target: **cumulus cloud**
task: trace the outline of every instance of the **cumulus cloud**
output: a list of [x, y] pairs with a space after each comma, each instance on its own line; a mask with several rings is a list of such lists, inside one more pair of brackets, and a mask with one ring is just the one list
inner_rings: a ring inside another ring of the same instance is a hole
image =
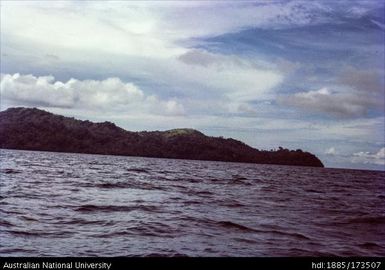
[[[257, 67], [238, 57], [212, 53], [205, 50], [190, 49], [189, 40], [203, 35], [224, 33], [239, 28], [231, 23], [227, 25], [213, 21], [209, 23], [204, 18], [212, 18], [208, 14], [215, 15], [219, 21], [223, 16], [227, 19], [232, 11], [245, 20], [241, 26], [248, 25], [254, 21], [241, 13], [250, 11], [243, 5], [197, 2], [193, 3], [165, 2], [148, 4], [136, 2], [115, 2], [110, 5], [93, 2], [72, 3], [68, 2], [50, 4], [34, 2], [27, 5], [16, 3], [6, 3], [2, 10], [2, 49], [6, 52], [11, 52], [11, 58], [2, 64], [6, 73], [33, 73], [46, 74], [52, 72], [55, 76], [66, 80], [71, 77], [82, 78], [118, 77], [128, 81], [137, 80], [153, 87], [152, 91], [158, 96], [166, 98], [170, 91], [178, 92], [172, 96], [187, 96], [191, 99], [195, 97], [199, 99], [209, 96], [216, 100], [235, 100], [245, 102], [266, 97], [267, 93], [281, 82], [283, 78], [279, 71]], [[217, 16], [211, 12], [213, 8], [230, 14]], [[190, 26], [197, 22], [206, 24], [196, 28]], [[276, 9], [266, 5], [261, 9]], [[280, 6], [278, 14], [286, 9]], [[250, 8], [258, 9], [252, 5], [246, 5]], [[180, 16], [185, 12], [189, 16]]]
[[295, 107], [312, 112], [316, 112], [331, 115], [338, 118], [345, 118], [362, 117], [367, 115], [370, 110], [383, 112], [384, 104], [384, 77], [379, 70], [372, 69], [364, 70], [351, 67], [346, 67], [333, 80], [332, 91], [329, 87], [325, 87], [318, 90], [313, 90], [305, 92], [298, 92], [291, 95], [278, 97], [279, 103]]
[[299, 92], [292, 95], [278, 97], [278, 103], [295, 107], [312, 112], [316, 112], [331, 115], [340, 118], [362, 117], [367, 115], [370, 109], [378, 109], [383, 107], [383, 100], [379, 99], [375, 96], [371, 95], [366, 95], [360, 94], [354, 91], [330, 91], [327, 87], [317, 90], [313, 90], [305, 92]]
[[[341, 22], [341, 12], [354, 14], [354, 18], [365, 16], [372, 7], [382, 5], [375, 1], [365, 1], [365, 5], [343, 1], [338, 3], [291, 1], [256, 2], [214, 1], [161, 1], [157, 2], [135, 1], [130, 2], [70, 1], [39, 2], [35, 1], [3, 1], [1, 9], [1, 70], [6, 74], [1, 77], [1, 105], [16, 105], [46, 107], [53, 112], [98, 121], [110, 120], [130, 130], [175, 128], [187, 126], [205, 130], [217, 130], [212, 135], [232, 136], [261, 148], [276, 147], [280, 141], [293, 142], [293, 147], [301, 147], [309, 141], [321, 155], [329, 146], [343, 140], [357, 148], [357, 140], [363, 149], [371, 142], [383, 141], [383, 117], [362, 118], [372, 109], [383, 108], [383, 90], [371, 63], [368, 70], [348, 70], [335, 80], [328, 73], [339, 74], [334, 63], [342, 52], [357, 66], [365, 69], [372, 58], [366, 58], [368, 52], [379, 56], [383, 55], [382, 47], [375, 45], [370, 37], [362, 34], [365, 29], [351, 25], [353, 35], [337, 31], [338, 43], [335, 38], [325, 39], [318, 32], [303, 26], [329, 22], [331, 27]], [[254, 38], [254, 32], [245, 37], [253, 47], [245, 47], [226, 38], [240, 38], [236, 32], [256, 27], [269, 37], [266, 44]], [[296, 113], [279, 104], [284, 104], [305, 110], [332, 115], [338, 118], [353, 118], [335, 121], [331, 119], [295, 119]], [[287, 89], [300, 92], [280, 97], [278, 104], [262, 105], [262, 101], [274, 99], [276, 90]], [[310, 32], [305, 35], [309, 39], [298, 39], [299, 32], [291, 32], [290, 27]], [[364, 54], [350, 53], [354, 45]], [[330, 82], [334, 84], [322, 89], [320, 83]], [[322, 69], [327, 64], [328, 74], [324, 76]], [[360, 150], [346, 151], [339, 146], [339, 151], [352, 153]], [[310, 66], [303, 62], [305, 58], [315, 66]], [[302, 50], [302, 46], [310, 46], [310, 51]], [[49, 73], [55, 76], [35, 76]], [[351, 21], [343, 19], [345, 26]], [[223, 38], [209, 39], [223, 35]], [[287, 76], [294, 76], [290, 82]], [[267, 61], [271, 66], [259, 61]]]
[[77, 108], [98, 110], [131, 111], [144, 112], [167, 115], [178, 115], [184, 113], [183, 105], [174, 100], [162, 100], [154, 95], [145, 95], [144, 92], [132, 83], [127, 83], [123, 82], [118, 78], [108, 78], [104, 80], [83, 80], [71, 79], [66, 82], [56, 81], [53, 76], [45, 76], [23, 75], [17, 74], [1, 74], [1, 85], [0, 89], [3, 102], [9, 103], [15, 105], [39, 106], [48, 107], [71, 108]]
[[354, 163], [373, 164], [380, 165], [384, 165], [385, 167], [385, 147], [382, 147], [377, 153], [363, 152], [358, 152], [353, 154], [352, 162]]
[[81, 3], [60, 1], [51, 4], [35, 2], [22, 3], [18, 2], [13, 3], [7, 2], [2, 6], [2, 47], [5, 52], [10, 52], [12, 57], [2, 67], [18, 66], [5, 72], [37, 72], [44, 74], [51, 72], [65, 74], [78, 78], [77, 70], [90, 75], [82, 78], [100, 78], [106, 70], [110, 76], [133, 77], [150, 84], [161, 84], [167, 88], [179, 89], [182, 95], [198, 96], [200, 92], [214, 93], [216, 99], [234, 100], [243, 103], [259, 99], [268, 99], [267, 94], [284, 80], [283, 74], [298, 69], [298, 64], [282, 59], [275, 70], [258, 67], [239, 57], [213, 53], [200, 49], [191, 49], [193, 42], [204, 42], [201, 38], [239, 31], [250, 27], [271, 28], [280, 28], [319, 23], [331, 18], [324, 15], [332, 10], [326, 5], [314, 2], [305, 5], [300, 1], [264, 3], [239, 2], [211, 2], [193, 1], [148, 3], [144, 2], [115, 2], [108, 5], [94, 1]]

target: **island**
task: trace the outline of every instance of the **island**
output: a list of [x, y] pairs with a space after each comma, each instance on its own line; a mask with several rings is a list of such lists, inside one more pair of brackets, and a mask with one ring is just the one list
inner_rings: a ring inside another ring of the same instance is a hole
[[240, 141], [231, 138], [215, 137], [207, 136], [199, 131], [192, 129], [186, 128], [163, 131], [145, 131], [137, 132], [127, 131], [110, 122], [96, 123], [89, 121], [84, 121], [51, 113], [40, 109], [18, 107], [9, 109], [0, 112], [0, 148], [5, 149], [30, 150], [62, 152], [96, 154], [182, 159], [219, 161], [302, 166], [324, 167], [322, 162], [313, 154], [299, 150], [290, 150], [280, 147], [276, 150], [267, 151], [255, 149]]

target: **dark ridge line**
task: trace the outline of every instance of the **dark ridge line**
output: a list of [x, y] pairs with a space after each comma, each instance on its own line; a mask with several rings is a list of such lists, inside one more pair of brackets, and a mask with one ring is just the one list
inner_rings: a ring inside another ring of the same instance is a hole
[[289, 150], [281, 147], [277, 150], [268, 151], [255, 149], [240, 141], [231, 138], [215, 137], [208, 136], [197, 130], [187, 128], [162, 131], [145, 131], [137, 132], [127, 131], [110, 122], [94, 123], [87, 120], [79, 120], [54, 114], [35, 108], [24, 108], [11, 108], [0, 112], [0, 148], [9, 149], [77, 153], [110, 155], [133, 156], [160, 158], [234, 162], [300, 166], [325, 167], [315, 155], [301, 150]]

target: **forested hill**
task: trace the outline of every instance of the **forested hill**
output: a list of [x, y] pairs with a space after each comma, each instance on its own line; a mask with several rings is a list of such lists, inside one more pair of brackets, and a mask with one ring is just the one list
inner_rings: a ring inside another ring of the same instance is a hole
[[239, 141], [230, 138], [226, 139], [221, 137], [209, 137], [196, 130], [190, 129], [175, 129], [166, 131], [136, 132], [127, 131], [110, 122], [95, 123], [57, 115], [34, 108], [11, 108], [0, 112], [0, 148], [9, 149], [37, 150], [46, 151], [118, 155], [186, 159], [224, 161], [270, 164], [293, 165], [323, 167], [322, 163], [315, 155], [298, 149], [294, 151], [281, 148], [275, 151], [263, 151], [255, 149]]

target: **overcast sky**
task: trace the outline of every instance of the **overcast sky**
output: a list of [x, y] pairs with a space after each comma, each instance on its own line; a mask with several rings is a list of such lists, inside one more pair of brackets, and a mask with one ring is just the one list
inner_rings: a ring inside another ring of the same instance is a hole
[[95, 121], [111, 121], [128, 130], [161, 130], [186, 127], [198, 129], [208, 135], [230, 137], [241, 140], [258, 149], [272, 149], [280, 146], [292, 149], [300, 148], [315, 154], [329, 167], [385, 169], [384, 124], [384, 1], [239, 1], [196, 2], [192, 1], [145, 2], [71, 1], [5, 1], [1, 0], [1, 110], [15, 106], [36, 107], [64, 115]]

